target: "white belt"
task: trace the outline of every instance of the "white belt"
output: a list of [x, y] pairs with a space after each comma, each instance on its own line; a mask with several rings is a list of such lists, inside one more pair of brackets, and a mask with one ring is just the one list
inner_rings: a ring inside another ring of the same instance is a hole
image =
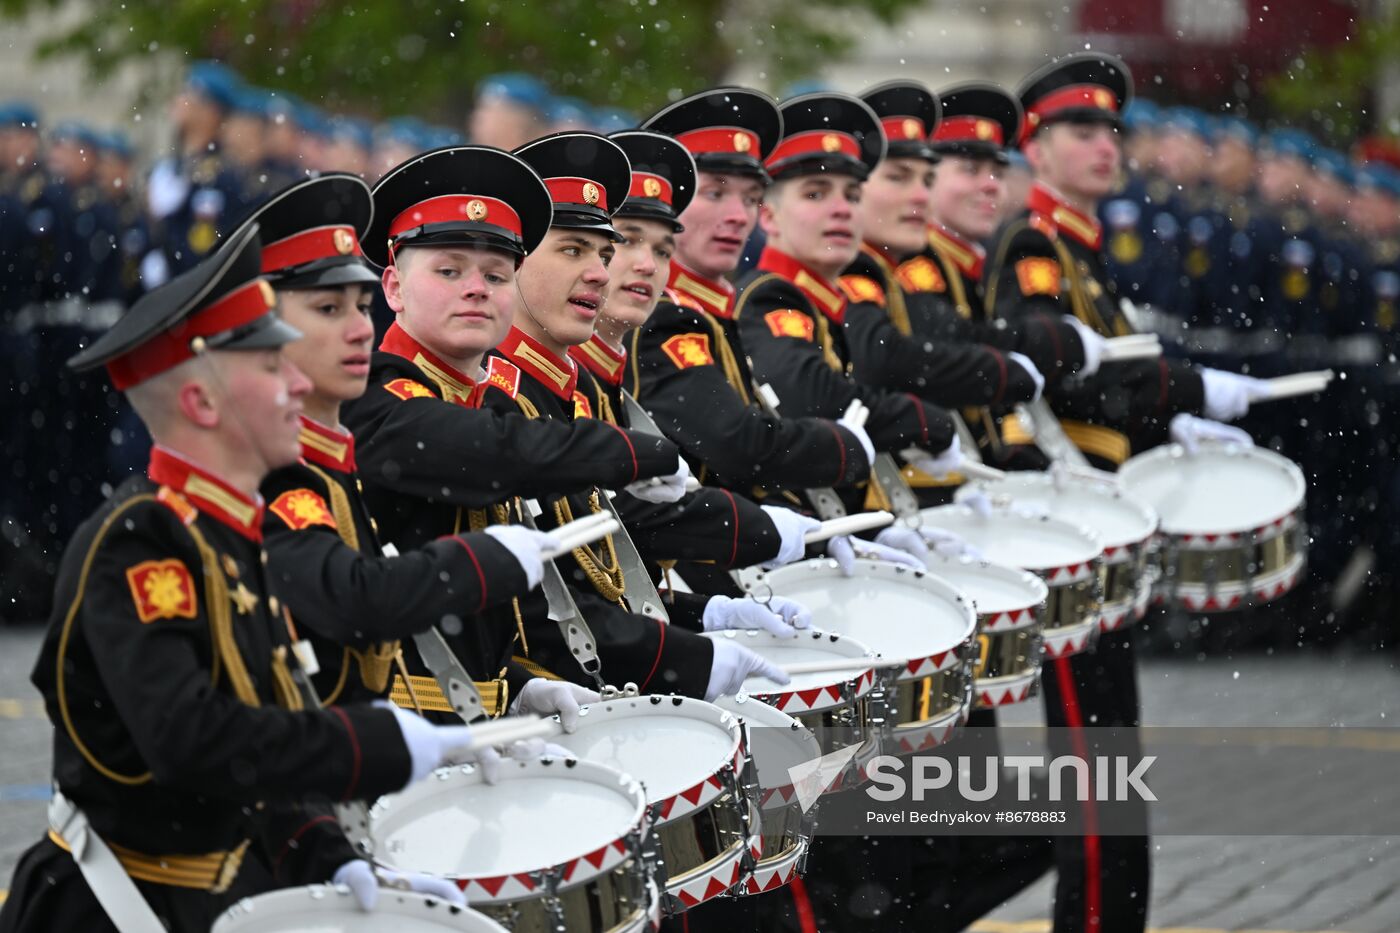
[[91, 827], [85, 815], [55, 788], [48, 810], [49, 825], [68, 845], [73, 859], [99, 904], [117, 929], [123, 933], [168, 933], [110, 848]]

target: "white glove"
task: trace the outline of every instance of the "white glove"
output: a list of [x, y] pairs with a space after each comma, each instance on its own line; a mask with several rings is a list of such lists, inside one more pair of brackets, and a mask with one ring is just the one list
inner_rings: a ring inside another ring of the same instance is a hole
[[676, 471], [668, 476], [641, 480], [624, 487], [627, 492], [637, 498], [650, 503], [665, 504], [677, 502], [685, 495], [687, 481], [690, 477], [689, 467], [683, 458], [678, 458], [680, 462]]
[[805, 554], [806, 545], [804, 538], [807, 533], [820, 527], [820, 521], [787, 508], [763, 505], [762, 509], [773, 522], [780, 536], [779, 552], [775, 558], [760, 565], [763, 569], [773, 569], [801, 559]]
[[1182, 413], [1173, 417], [1169, 427], [1172, 438], [1184, 448], [1188, 454], [1194, 455], [1198, 450], [1201, 441], [1213, 441], [1250, 447], [1254, 446], [1253, 441], [1249, 434], [1240, 428], [1201, 418], [1186, 413]]
[[843, 417], [836, 420], [837, 424], [854, 434], [860, 443], [866, 455], [868, 463], [873, 464], [875, 453], [872, 441], [863, 425], [855, 423]]
[[949, 557], [965, 556], [979, 560], [986, 560], [982, 552], [951, 531], [935, 527], [923, 526], [912, 528], [901, 525], [894, 525], [881, 530], [876, 537], [876, 542], [918, 557], [925, 565], [930, 551]]
[[504, 758], [496, 748], [488, 746], [480, 750], [476, 757], [476, 765], [482, 776], [483, 782], [488, 785], [494, 785], [499, 782], [504, 766], [505, 759], [528, 761], [545, 757], [565, 759], [575, 759], [577, 756], [567, 749], [549, 742], [542, 738], [536, 737], [516, 741], [507, 746]]
[[906, 453], [906, 460], [918, 470], [936, 479], [942, 479], [961, 465], [962, 455], [959, 436], [955, 433], [949, 447], [942, 452], [935, 456], [910, 456]]
[[416, 892], [436, 897], [450, 904], [463, 908], [467, 906], [464, 894], [454, 883], [445, 879], [414, 872], [405, 873], [371, 865], [368, 861], [356, 859], [342, 865], [333, 875], [332, 884], [348, 887], [361, 909], [367, 912], [373, 911], [378, 901], [380, 881], [387, 886]]
[[519, 525], [493, 525], [484, 529], [485, 534], [489, 535], [510, 552], [526, 575], [528, 588], [532, 589], [540, 584], [543, 574], [544, 550], [559, 548], [559, 540], [548, 533], [538, 531]]
[[1074, 317], [1066, 316], [1066, 320], [1075, 330], [1080, 340], [1085, 361], [1078, 371], [1078, 375], [1085, 377], [1093, 376], [1098, 370], [1101, 364], [1103, 352], [1106, 346], [1106, 339]]
[[707, 601], [702, 618], [704, 632], [714, 632], [730, 630], [761, 630], [783, 637], [796, 637], [798, 630], [809, 628], [812, 615], [806, 607], [795, 601], [774, 594], [766, 606], [749, 598], [736, 599], [718, 594]]
[[1200, 372], [1203, 383], [1205, 400], [1204, 413], [1208, 418], [1220, 421], [1230, 421], [1238, 419], [1247, 413], [1252, 402], [1268, 397], [1268, 385], [1262, 380], [1212, 368], [1202, 368]]
[[471, 743], [471, 728], [465, 725], [435, 725], [414, 714], [383, 700], [378, 700], [372, 705], [390, 710], [394, 715], [411, 758], [411, 774], [406, 786], [424, 778], [451, 759], [458, 762], [471, 759], [475, 754], [464, 755], [460, 750]]
[[849, 577], [854, 574], [856, 557], [861, 557], [875, 559], [903, 565], [915, 569], [922, 570], [927, 568], [922, 560], [904, 551], [877, 543], [849, 536], [838, 536], [827, 541], [827, 554], [836, 561], [843, 575]]
[[958, 503], [970, 507], [980, 518], [987, 519], [992, 515], [994, 508], [990, 499], [982, 488], [973, 486], [966, 495], [957, 497]]
[[707, 702], [723, 695], [733, 695], [739, 691], [747, 677], [755, 674], [763, 676], [777, 685], [784, 686], [791, 682], [791, 678], [772, 663], [728, 637], [712, 638], [714, 653], [713, 662], [705, 697]]
[[564, 732], [569, 735], [577, 729], [580, 706], [600, 701], [600, 694], [587, 688], [565, 681], [536, 677], [527, 681], [509, 706], [509, 712], [515, 714], [532, 713], [544, 716], [559, 715]]
[[1032, 361], [1026, 355], [1013, 351], [1007, 351], [1005, 356], [1028, 372], [1035, 384], [1034, 396], [1030, 401], [1038, 401], [1042, 396], [1045, 384], [1045, 378]]

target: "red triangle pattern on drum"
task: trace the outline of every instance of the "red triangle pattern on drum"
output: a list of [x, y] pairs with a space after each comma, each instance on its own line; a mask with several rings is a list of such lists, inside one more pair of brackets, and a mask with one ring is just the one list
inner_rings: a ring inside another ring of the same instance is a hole
[[700, 903], [700, 899], [693, 896], [688, 893], [683, 889], [679, 889], [674, 893], [678, 900], [687, 908], [693, 907]]
[[600, 869], [607, 854], [608, 847], [603, 847], [593, 852], [586, 854], [583, 858], [596, 869]]
[[663, 822], [668, 819], [673, 808], [676, 798], [672, 797], [662, 801], [657, 805], [658, 811], [658, 822]]
[[725, 884], [717, 878], [711, 878], [706, 888], [702, 899], [706, 901], [722, 895], [729, 889], [730, 885]]
[[679, 794], [693, 807], [697, 805], [699, 800], [705, 789], [707, 782], [703, 781]]
[[574, 859], [565, 863], [561, 866], [562, 870], [562, 876], [566, 882], [570, 881], [580, 859]]
[[476, 884], [482, 888], [493, 898], [497, 896], [508, 879], [508, 876], [497, 876], [499, 877], [482, 878], [474, 879]]
[[518, 874], [511, 877], [520, 884], [528, 891], [533, 891], [535, 888], [535, 881], [527, 874]]

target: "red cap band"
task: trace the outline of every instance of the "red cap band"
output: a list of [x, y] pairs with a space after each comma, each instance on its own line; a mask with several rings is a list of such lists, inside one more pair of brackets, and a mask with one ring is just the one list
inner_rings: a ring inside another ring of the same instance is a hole
[[607, 211], [607, 198], [605, 188], [596, 182], [580, 177], [556, 177], [544, 179], [554, 204], [564, 204], [585, 205]]
[[909, 140], [922, 140], [928, 133], [921, 119], [911, 116], [893, 116], [880, 119], [887, 139], [891, 142], [899, 142]]
[[668, 180], [660, 176], [648, 173], [634, 172], [631, 178], [631, 185], [629, 191], [629, 197], [649, 198], [661, 201], [670, 207], [673, 202], [673, 188]]
[[1092, 84], [1081, 84], [1063, 88], [1049, 94], [1034, 103], [1027, 111], [1024, 135], [1028, 136], [1046, 119], [1062, 111], [1072, 109], [1096, 109], [1114, 113], [1118, 111], [1118, 100], [1115, 93], [1102, 85]]
[[522, 226], [519, 216], [513, 208], [501, 200], [489, 197], [465, 194], [439, 196], [419, 202], [397, 215], [389, 226], [388, 234], [391, 239], [407, 231], [426, 224], [458, 222], [489, 224], [509, 230], [518, 236], [522, 235]]
[[812, 154], [821, 155], [844, 154], [859, 161], [861, 157], [861, 148], [855, 137], [849, 134], [827, 130], [814, 130], [798, 133], [782, 140], [769, 156], [764, 163], [770, 167], [792, 158]]
[[1005, 144], [1002, 126], [998, 121], [976, 116], [959, 116], [944, 119], [935, 130], [932, 137], [933, 142], [948, 142], [971, 141], [990, 143], [999, 146]]
[[107, 363], [107, 370], [116, 388], [123, 391], [175, 366], [195, 355], [189, 344], [197, 337], [208, 337], [244, 326], [258, 319], [276, 305], [275, 293], [265, 279], [257, 278], [236, 289], [214, 303], [150, 338], [138, 347]]
[[264, 246], [261, 253], [262, 273], [268, 274], [323, 259], [349, 255], [362, 256], [361, 248], [353, 228], [348, 226], [327, 226], [307, 230]]
[[751, 155], [755, 158], [759, 158], [759, 139], [757, 134], [745, 129], [734, 127], [712, 127], [679, 134], [676, 138], [691, 154], [732, 154]]

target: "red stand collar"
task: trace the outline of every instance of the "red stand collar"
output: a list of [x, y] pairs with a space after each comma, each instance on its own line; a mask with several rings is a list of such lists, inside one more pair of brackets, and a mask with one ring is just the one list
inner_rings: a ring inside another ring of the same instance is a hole
[[607, 345], [596, 333], [586, 344], [570, 348], [569, 355], [574, 361], [587, 369], [598, 379], [611, 386], [616, 387], [622, 384], [627, 356], [625, 349], [618, 351]]
[[1100, 250], [1102, 246], [1102, 230], [1098, 219], [1085, 214], [1065, 202], [1062, 196], [1044, 184], [1036, 182], [1029, 191], [1027, 202], [1030, 211], [1048, 219], [1055, 229], [1093, 250]]
[[261, 543], [263, 507], [261, 498], [251, 498], [237, 490], [215, 474], [203, 468], [168, 448], [157, 445], [152, 448], [147, 474], [152, 482], [168, 487], [178, 493], [197, 509], [224, 524], [255, 543]]
[[813, 307], [838, 326], [843, 323], [846, 307], [846, 298], [838, 288], [828, 283], [822, 276], [791, 256], [772, 247], [765, 247], [756, 266], [761, 270], [776, 274], [789, 281], [801, 291]]
[[380, 350], [409, 360], [423, 370], [441, 390], [445, 400], [468, 407], [476, 407], [476, 380], [466, 375], [422, 345], [395, 322], [386, 332], [380, 344]]
[[985, 250], [980, 245], [967, 240], [948, 228], [935, 224], [930, 224], [928, 231], [929, 244], [940, 254], [946, 256], [965, 277], [974, 281], [981, 281], [985, 260]]
[[341, 427], [329, 428], [304, 415], [301, 419], [300, 440], [304, 459], [342, 473], [353, 473], [356, 469], [353, 434]]
[[561, 359], [537, 341], [514, 327], [497, 348], [498, 352], [521, 369], [525, 373], [540, 382], [550, 391], [563, 400], [571, 402], [577, 382], [578, 374], [576, 365], [567, 357]]
[[705, 278], [685, 267], [678, 260], [672, 259], [667, 287], [678, 299], [678, 304], [706, 312], [723, 319], [732, 319], [736, 295], [733, 286], [725, 280], [713, 280]]

